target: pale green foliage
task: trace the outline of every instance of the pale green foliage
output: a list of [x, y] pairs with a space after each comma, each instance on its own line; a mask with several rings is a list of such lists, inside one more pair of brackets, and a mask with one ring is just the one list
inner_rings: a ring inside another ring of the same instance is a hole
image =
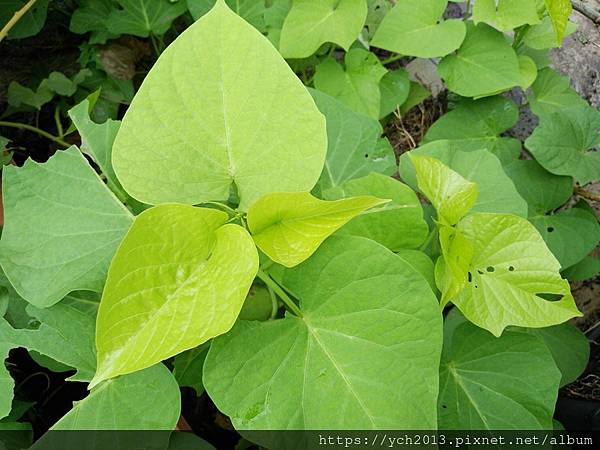
[[543, 114], [558, 112], [565, 109], [585, 107], [586, 103], [570, 86], [570, 82], [568, 78], [562, 76], [550, 68], [545, 68], [539, 72], [536, 80], [533, 84], [528, 99], [532, 112], [539, 116]]
[[183, 205], [168, 204], [152, 208], [139, 215], [121, 245], [111, 264], [98, 315], [96, 334], [96, 343], [98, 354], [98, 367], [92, 386], [112, 377], [140, 370], [200, 344], [217, 335], [227, 332], [235, 321], [258, 268], [257, 252], [247, 231], [238, 225], [226, 224], [227, 215], [220, 211]]
[[520, 65], [516, 54], [502, 33], [483, 23], [476, 26], [471, 23], [467, 23], [467, 36], [456, 54], [447, 55], [440, 63], [437, 70], [446, 83], [449, 90], [466, 97], [482, 97], [492, 95], [519, 85], [521, 81]]
[[[353, 237], [332, 237], [305, 263], [284, 273], [282, 283], [300, 298], [301, 317], [287, 315], [285, 319], [265, 322], [238, 322], [232, 331], [214, 341], [205, 364], [204, 384], [210, 396], [238, 429], [313, 429], [434, 428], [436, 424], [437, 366], [441, 344], [441, 315], [434, 296], [423, 278], [401, 259], [383, 247], [366, 239]], [[234, 377], [245, 382], [231, 384]]]
[[327, 124], [328, 148], [324, 168], [316, 187], [322, 191], [339, 186], [351, 179], [362, 177], [374, 172], [390, 175], [396, 171], [396, 159], [392, 148], [381, 144], [382, 127], [377, 120], [355, 112], [336, 99], [319, 91], [310, 90], [320, 111], [325, 115]]
[[[531, 26], [525, 33], [523, 40], [525, 44], [533, 49], [541, 50], [559, 47], [562, 43], [562, 40], [558, 41], [556, 35], [556, 31], [550, 17], [545, 15], [540, 24]], [[567, 22], [566, 25], [563, 38], [572, 34], [576, 31], [577, 27], [573, 22]]]
[[316, 68], [314, 83], [316, 88], [336, 98], [353, 110], [376, 119], [380, 118], [380, 105], [381, 101], [380, 82], [387, 72], [379, 60], [374, 54], [359, 48], [352, 48], [345, 56], [345, 68], [334, 59], [329, 57], [322, 61]]
[[232, 186], [237, 188], [241, 209], [246, 210], [257, 199], [270, 191], [310, 191], [320, 175], [326, 151], [325, 121], [305, 88], [265, 37], [219, 1], [211, 11], [186, 30], [162, 55], [147, 76], [124, 118], [113, 148], [114, 169], [125, 190], [135, 199], [151, 204], [178, 202], [189, 204], [228, 200]]
[[534, 25], [540, 23], [540, 19], [537, 12], [537, 0], [477, 0], [474, 5], [473, 10], [473, 19], [476, 24], [480, 22], [485, 22], [490, 25], [501, 31], [506, 32], [523, 25]]
[[427, 143], [439, 140], [451, 140], [457, 150], [465, 151], [471, 149], [486, 149], [493, 153], [503, 162], [511, 161], [519, 157], [521, 149], [521, 143], [516, 139], [499, 136], [512, 127], [518, 122], [519, 114], [517, 105], [508, 98], [497, 96], [475, 100], [463, 99], [456, 107], [445, 114], [428, 129], [422, 143]]
[[543, 114], [540, 119], [540, 124], [525, 142], [527, 148], [544, 168], [554, 174], [571, 176], [582, 185], [595, 181], [600, 180], [600, 152], [591, 150], [600, 143], [600, 112], [588, 106], [568, 109], [549, 114]]
[[428, 234], [428, 227], [423, 218], [423, 212], [421, 204], [414, 191], [402, 183], [390, 177], [374, 173], [372, 173], [364, 177], [347, 181], [341, 186], [323, 192], [323, 198], [330, 200], [335, 200], [341, 198], [367, 195], [392, 200], [384, 207], [368, 211], [354, 218], [339, 230], [337, 234], [360, 236], [374, 240], [394, 251], [409, 248], [416, 248], [424, 242]]
[[562, 375], [560, 385], [562, 387], [575, 381], [584, 371], [587, 365], [590, 354], [590, 345], [588, 339], [585, 334], [573, 325], [566, 323], [552, 327], [533, 329], [523, 329], [523, 330], [536, 336], [544, 342], [550, 351], [554, 360]]
[[[266, 31], [264, 14], [267, 8], [266, 0], [225, 0], [226, 3], [234, 12], [260, 31]], [[216, 0], [186, 0], [188, 8], [194, 19], [198, 19], [210, 11], [216, 3]]]
[[22, 297], [36, 306], [47, 307], [57, 302], [70, 292], [76, 290], [102, 291], [109, 263], [117, 247], [132, 222], [131, 214], [111, 193], [75, 146], [65, 151], [58, 152], [43, 165], [30, 160], [21, 168], [8, 166], [3, 169], [3, 189], [6, 220], [0, 243], [0, 262], [11, 283]]
[[[559, 273], [560, 265], [545, 244], [542, 238], [534, 227], [524, 219], [515, 216], [504, 214], [477, 213], [469, 216], [459, 223], [458, 229], [473, 248], [473, 257], [469, 264], [468, 286], [451, 300], [471, 322], [487, 330], [499, 337], [506, 326], [513, 325], [536, 328], [559, 324], [571, 318], [581, 315], [576, 306], [567, 281], [561, 278]], [[549, 301], [541, 296], [557, 295], [561, 300]]]
[[459, 48], [465, 37], [466, 29], [463, 21], [454, 19], [440, 22], [441, 18], [448, 4], [448, 0], [399, 0], [396, 5], [383, 20], [372, 41], [373, 46], [396, 52], [401, 54], [426, 58], [444, 56]]
[[369, 195], [333, 201], [325, 201], [318, 199], [307, 193], [273, 193], [265, 196], [253, 204], [248, 213], [247, 221], [248, 227], [257, 246], [272, 260], [287, 267], [296, 266], [311, 256], [324, 240], [349, 221], [366, 210], [389, 202]]
[[454, 225], [469, 212], [477, 199], [478, 192], [476, 184], [468, 181], [456, 172], [452, 170], [436, 159], [426, 156], [418, 156], [409, 152], [409, 157], [415, 169], [418, 187], [429, 200], [437, 211], [439, 221], [448, 225]]
[[508, 330], [499, 339], [461, 319], [457, 324], [447, 319], [444, 332], [444, 346], [440, 371], [439, 429], [474, 430], [547, 430], [552, 428], [552, 417], [559, 387], [560, 374], [546, 345], [535, 337]]
[[367, 17], [367, 5], [366, 0], [293, 0], [292, 7], [285, 20], [281, 32], [279, 49], [284, 58], [304, 58], [310, 56], [323, 44], [327, 42], [332, 42], [347, 50], [354, 41], [358, 38]]
[[169, 370], [161, 363], [141, 371], [120, 377], [106, 382], [96, 388], [83, 400], [76, 402], [72, 410], [52, 426], [53, 430], [173, 430], [180, 416], [180, 398], [178, 385]]

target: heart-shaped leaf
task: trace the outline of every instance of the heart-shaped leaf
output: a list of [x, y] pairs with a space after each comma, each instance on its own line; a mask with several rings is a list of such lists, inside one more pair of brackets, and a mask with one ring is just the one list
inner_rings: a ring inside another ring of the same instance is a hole
[[[582, 315], [577, 308], [570, 292], [569, 283], [559, 275], [560, 264], [552, 254], [535, 228], [526, 220], [513, 215], [501, 214], [477, 213], [464, 218], [458, 225], [458, 230], [473, 247], [473, 257], [468, 268], [467, 285], [463, 291], [451, 300], [470, 321], [481, 327], [486, 329], [496, 336], [500, 336], [505, 327], [511, 325], [536, 328], [554, 325]], [[549, 295], [559, 296], [559, 300], [553, 301], [544, 298]]]
[[454, 19], [439, 22], [448, 4], [448, 0], [399, 0], [394, 8], [388, 13], [379, 27], [371, 43], [374, 46], [405, 55], [427, 58], [444, 56], [459, 48], [465, 37], [466, 29], [463, 21]]
[[310, 56], [323, 44], [327, 42], [332, 42], [347, 50], [358, 37], [364, 25], [367, 15], [367, 5], [366, 0], [294, 0], [291, 8], [284, 22], [281, 32], [279, 49], [284, 58], [304, 58]]
[[528, 95], [528, 99], [532, 112], [538, 116], [549, 113], [557, 112], [564, 109], [585, 107], [586, 103], [570, 86], [570, 81], [568, 77], [563, 77], [551, 68], [545, 68], [539, 72], [536, 81], [533, 83], [530, 95]]
[[126, 191], [137, 200], [151, 204], [174, 202], [190, 204], [229, 199], [231, 188], [236, 188], [242, 210], [246, 210], [256, 200], [266, 193], [276, 191], [307, 191], [313, 187], [321, 172], [327, 148], [325, 122], [305, 88], [267, 39], [219, 0], [214, 8], [190, 27], [166, 49], [147, 76], [126, 114], [114, 144], [113, 157], [114, 170]]
[[502, 33], [483, 23], [476, 26], [471, 23], [467, 23], [467, 35], [461, 46], [456, 53], [447, 56], [439, 63], [438, 70], [450, 90], [462, 96], [469, 97], [482, 97], [495, 94], [519, 85], [521, 81], [521, 75], [519, 62], [515, 52]]
[[379, 119], [380, 113], [381, 94], [379, 85], [381, 80], [387, 72], [375, 54], [359, 48], [353, 48], [345, 55], [345, 68], [331, 57], [326, 58], [316, 68], [314, 83], [316, 88], [336, 98], [356, 112], [366, 115], [375, 119]]
[[600, 112], [586, 105], [585, 107], [568, 109], [541, 116], [539, 125], [525, 142], [526, 147], [543, 167], [554, 174], [571, 176], [582, 185], [595, 181], [600, 180], [600, 152], [594, 151], [592, 148], [600, 144]]
[[445, 326], [444, 347], [440, 369], [439, 429], [472, 430], [547, 430], [552, 428], [552, 417], [558, 392], [560, 374], [550, 353], [542, 341], [533, 336], [514, 331], [506, 331], [499, 339], [463, 320], [456, 324], [447, 320]]
[[[301, 265], [284, 273], [283, 284], [301, 299], [302, 317], [288, 316], [284, 319], [264, 322], [239, 321], [231, 332], [214, 340], [205, 363], [204, 383], [207, 391], [220, 410], [229, 416], [237, 430], [294, 429], [337, 429], [436, 428], [437, 367], [441, 343], [441, 317], [436, 299], [423, 278], [399, 257], [370, 240], [354, 237], [333, 237], [324, 243], [313, 257]], [[232, 379], [244, 379], [243, 383], [231, 383]]]
[[511, 31], [516, 28], [523, 25], [534, 25], [540, 23], [540, 19], [537, 12], [537, 0], [476, 0], [473, 10], [473, 20], [476, 24], [480, 22], [484, 22], [503, 32]]
[[98, 314], [96, 334], [98, 368], [91, 387], [109, 378], [143, 369], [183, 351], [197, 346], [215, 336], [227, 332], [235, 322], [258, 268], [258, 254], [250, 236], [242, 227], [232, 224], [225, 225], [228, 216], [221, 211], [174, 204], [166, 204], [149, 209], [138, 216], [112, 261]]
[[311, 256], [324, 240], [353, 218], [370, 208], [386, 203], [390, 200], [383, 200], [370, 196], [365, 196], [332, 201], [325, 201], [318, 199], [307, 193], [274, 193], [265, 196], [253, 204], [248, 213], [247, 222], [253, 238], [259, 248], [274, 261], [287, 267], [292, 267], [299, 264]]
[[147, 37], [151, 34], [156, 35], [162, 35], [170, 28], [173, 20], [184, 13], [187, 8], [186, 2], [182, 0], [177, 1], [163, 0], [117, 0], [121, 9], [114, 8], [108, 18], [106, 24], [110, 32], [115, 35], [129, 34], [141, 37]]

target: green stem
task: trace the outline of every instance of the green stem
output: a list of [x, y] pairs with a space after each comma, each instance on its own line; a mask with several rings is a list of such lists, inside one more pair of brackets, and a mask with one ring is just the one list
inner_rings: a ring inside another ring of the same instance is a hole
[[269, 320], [273, 320], [276, 316], [279, 308], [279, 304], [275, 293], [271, 287], [267, 285], [267, 289], [269, 293], [271, 300], [272, 304], [272, 308]]
[[58, 104], [55, 109], [54, 116], [55, 121], [57, 128], [58, 133], [58, 137], [62, 139], [64, 136], [64, 130], [61, 122], [60, 115], [60, 107]]
[[302, 317], [302, 314], [299, 308], [295, 303], [288, 295], [268, 274], [263, 271], [259, 269], [257, 275], [257, 277], [267, 285], [267, 287], [272, 289], [281, 299], [291, 312], [293, 312], [297, 317]]
[[397, 54], [392, 56], [391, 56], [381, 61], [382, 65], [385, 65], [390, 64], [403, 58], [405, 56], [403, 55]]
[[426, 240], [421, 246], [419, 249], [420, 251], [424, 252], [431, 243], [433, 239], [437, 232], [437, 228], [435, 226], [429, 234]]
[[14, 128], [21, 129], [33, 132], [54, 142], [60, 145], [65, 148], [71, 147], [70, 145], [59, 137], [51, 134], [45, 131], [33, 126], [26, 124], [21, 123], [4, 121], [0, 121], [0, 127], [10, 127]]
[[157, 57], [160, 57], [161, 53], [155, 36], [151, 32], [150, 37], [150, 39]]
[[466, 6], [463, 18], [466, 20], [469, 16], [471, 7], [471, 0], [467, 0]]

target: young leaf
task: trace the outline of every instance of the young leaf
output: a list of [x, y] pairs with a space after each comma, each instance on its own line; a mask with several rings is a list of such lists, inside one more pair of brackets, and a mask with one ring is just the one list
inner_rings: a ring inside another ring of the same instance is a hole
[[555, 31], [556, 41], [559, 46], [562, 42], [567, 26], [568, 20], [573, 8], [570, 0], [544, 0], [548, 13]]
[[[50, 430], [173, 430], [180, 416], [180, 395], [179, 388], [173, 376], [163, 364], [157, 364], [142, 371], [117, 378], [103, 384], [95, 389], [85, 398], [74, 405], [73, 409], [55, 424]], [[108, 434], [111, 440], [115, 438], [114, 434]], [[94, 448], [108, 448], [104, 446], [98, 446]]]
[[538, 339], [520, 332], [507, 331], [499, 339], [467, 322], [461, 321], [450, 330], [445, 326], [444, 347], [440, 369], [439, 428], [459, 430], [551, 430], [553, 413], [558, 392], [560, 374], [546, 346]]
[[405, 55], [427, 58], [444, 56], [459, 48], [465, 37], [466, 29], [463, 21], [454, 19], [444, 21], [440, 20], [448, 4], [448, 0], [399, 0], [394, 8], [386, 15], [378, 29], [371, 43], [374, 46]]
[[[441, 315], [435, 298], [422, 276], [389, 250], [367, 239], [352, 237], [332, 237], [305, 263], [284, 273], [283, 284], [301, 298], [302, 317], [288, 316], [284, 319], [264, 322], [239, 321], [231, 332], [214, 340], [205, 364], [204, 383], [207, 391], [220, 410], [229, 416], [237, 429], [337, 429], [434, 428], [436, 424], [437, 366], [441, 344]], [[233, 376], [245, 382], [232, 384]]]
[[525, 142], [526, 147], [543, 167], [553, 174], [571, 176], [582, 185], [595, 181], [600, 180], [600, 152], [593, 151], [593, 147], [600, 145], [600, 112], [590, 107], [586, 107], [563, 110], [550, 114], [545, 114], [541, 116], [540, 124]]
[[560, 111], [569, 108], [579, 108], [584, 107], [588, 104], [570, 87], [570, 81], [568, 77], [563, 77], [551, 68], [545, 68], [538, 73], [538, 77], [532, 86], [531, 92], [527, 97], [533, 113], [539, 116]]
[[281, 32], [279, 49], [284, 58], [305, 58], [310, 56], [323, 44], [327, 42], [335, 43], [347, 51], [352, 43], [358, 38], [367, 17], [367, 5], [366, 0], [293, 0], [291, 9], [284, 22]]
[[540, 23], [540, 19], [537, 12], [537, 0], [477, 0], [473, 9], [473, 20], [476, 24], [480, 22], [484, 22], [503, 32], [511, 31], [516, 28], [523, 25], [534, 25]]
[[190, 204], [228, 199], [232, 188], [237, 188], [241, 209], [246, 210], [256, 200], [266, 193], [276, 191], [306, 191], [313, 187], [321, 172], [327, 147], [325, 121], [305, 88], [267, 39], [219, 0], [214, 8], [190, 27], [165, 50], [146, 78], [126, 114], [114, 144], [113, 157], [114, 170], [126, 191], [137, 200], [151, 204], [174, 202]]
[[[415, 156], [428, 156], [438, 160], [467, 180], [476, 184], [478, 193], [475, 203], [470, 205], [472, 212], [490, 212], [509, 213], [527, 218], [528, 206], [524, 199], [520, 196], [510, 178], [506, 175], [500, 162], [495, 156], [486, 150], [460, 151], [444, 144], [450, 141], [434, 141], [408, 153]], [[413, 167], [408, 156], [402, 155], [401, 159], [400, 172], [403, 180], [410, 186], [416, 188], [417, 182]], [[459, 202], [459, 210], [465, 206]]]
[[435, 282], [442, 294], [440, 305], [443, 307], [463, 290], [469, 280], [468, 274], [474, 251], [473, 244], [466, 238], [462, 232], [454, 227], [446, 226], [442, 226], [438, 228], [441, 256], [437, 259], [435, 267]]
[[556, 214], [535, 216], [529, 219], [537, 229], [560, 264], [563, 270], [577, 263], [587, 256], [597, 245], [600, 239], [600, 226], [596, 215], [582, 208], [575, 207], [561, 211]]
[[3, 169], [3, 186], [5, 217], [5, 224], [0, 242], [0, 263], [15, 289], [25, 300], [41, 308], [51, 306], [71, 291], [82, 290], [102, 291], [109, 263], [118, 245], [132, 222], [132, 215], [110, 192], [77, 149], [73, 147], [67, 150], [58, 152], [43, 165], [28, 160], [22, 168], [8, 166]]
[[554, 175], [547, 171], [534, 160], [516, 160], [504, 167], [505, 172], [512, 180], [521, 197], [527, 201], [529, 211], [528, 216], [542, 215], [563, 205], [570, 199], [573, 193], [573, 180], [571, 177]]
[[[495, 336], [500, 336], [505, 327], [511, 325], [536, 328], [550, 326], [564, 322], [571, 318], [581, 316], [570, 292], [569, 283], [559, 275], [560, 264], [552, 254], [535, 228], [526, 220], [516, 216], [503, 214], [475, 213], [460, 221], [458, 229], [473, 246], [473, 257], [470, 264], [468, 284], [464, 290], [451, 300], [471, 322], [489, 331]], [[560, 300], [552, 301], [544, 299], [548, 295], [558, 295]]]
[[515, 52], [502, 33], [485, 24], [481, 23], [476, 26], [468, 22], [466, 38], [456, 53], [444, 57], [438, 67], [438, 72], [447, 84], [449, 90], [465, 97], [482, 97], [495, 94], [519, 85], [521, 81], [521, 76], [519, 62]]
[[422, 142], [427, 143], [439, 140], [453, 140], [457, 150], [465, 150], [465, 146], [474, 149], [486, 149], [493, 153], [503, 162], [511, 161], [519, 157], [521, 150], [521, 144], [515, 139], [499, 136], [515, 125], [519, 117], [519, 111], [517, 105], [509, 98], [497, 96], [476, 100], [463, 99], [458, 105], [435, 122], [428, 130]]
[[345, 55], [345, 69], [333, 58], [329, 57], [322, 61], [316, 68], [314, 83], [316, 88], [336, 98], [357, 112], [379, 120], [381, 96], [379, 85], [380, 81], [387, 72], [375, 54], [359, 48], [353, 48]]
[[156, 35], [162, 35], [170, 28], [173, 20], [182, 14], [187, 10], [186, 2], [182, 0], [177, 1], [161, 0], [117, 0], [121, 8], [115, 9], [111, 12], [107, 21], [107, 25], [110, 32], [115, 35], [129, 34], [141, 37], [147, 37], [151, 34]]
[[408, 157], [414, 166], [419, 189], [429, 200], [437, 211], [438, 219], [449, 225], [454, 225], [469, 212], [477, 199], [478, 192], [477, 185], [467, 180], [436, 159], [426, 156], [419, 156], [410, 152]]
[[520, 71], [520, 79], [519, 86], [524, 90], [528, 89], [535, 81], [537, 77], [538, 73], [538, 69], [536, 64], [533, 59], [526, 55], [518, 55], [518, 59]]
[[560, 385], [562, 387], [575, 381], [585, 371], [590, 355], [590, 346], [587, 337], [577, 328], [570, 324], [566, 323], [557, 326], [535, 329], [522, 329], [522, 331], [533, 334], [542, 340], [546, 345], [550, 351], [556, 365], [562, 373]]
[[371, 195], [378, 198], [391, 199], [390, 203], [384, 207], [364, 213], [354, 218], [339, 230], [336, 234], [367, 237], [385, 246], [394, 252], [402, 249], [419, 247], [426, 240], [429, 230], [423, 218], [423, 210], [421, 204], [414, 191], [402, 183], [390, 177], [374, 173], [364, 177], [347, 181], [340, 187], [323, 192], [323, 198], [329, 200], [336, 200], [342, 198], [349, 198], [362, 195]]
[[317, 90], [310, 90], [320, 111], [325, 115], [327, 124], [328, 144], [327, 155], [324, 168], [316, 187], [321, 191], [340, 186], [348, 180], [365, 176], [372, 172], [376, 172], [390, 175], [396, 171], [396, 159], [392, 148], [379, 147], [378, 142], [383, 131], [380, 124], [377, 120], [355, 112], [336, 99]]
[[[41, 31], [46, 21], [49, 0], [38, 0], [14, 25], [10, 30], [8, 34], [8, 39], [21, 39], [33, 36]], [[0, 15], [0, 28], [4, 27], [10, 19], [12, 19], [15, 13], [25, 6], [28, 0], [4, 0], [1, 2]]]
[[311, 256], [323, 242], [327, 238], [346, 223], [366, 210], [388, 202], [371, 196], [365, 196], [332, 201], [319, 200], [308, 193], [273, 193], [265, 196], [253, 204], [248, 213], [247, 222], [253, 238], [259, 248], [274, 261], [287, 267], [296, 266]]
[[185, 350], [196, 347], [214, 336], [227, 332], [235, 321], [258, 268], [257, 251], [248, 233], [240, 226], [226, 223], [227, 215], [221, 211], [174, 204], [166, 204], [149, 209], [138, 216], [112, 261], [98, 314], [96, 334], [98, 368], [91, 386], [113, 377], [143, 369]]
[[18, 108], [25, 106], [31, 106], [39, 111], [43, 105], [51, 101], [54, 97], [54, 93], [48, 85], [48, 80], [44, 79], [40, 83], [35, 91], [22, 85], [16, 81], [11, 81], [8, 87], [7, 96], [7, 101], [9, 105]]

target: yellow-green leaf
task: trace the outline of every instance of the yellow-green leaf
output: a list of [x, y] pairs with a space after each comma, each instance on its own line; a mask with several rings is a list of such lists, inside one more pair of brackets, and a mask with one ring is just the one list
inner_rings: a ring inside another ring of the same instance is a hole
[[332, 201], [325, 201], [318, 199], [307, 193], [274, 193], [265, 196], [255, 203], [248, 212], [248, 226], [258, 247], [274, 261], [288, 267], [292, 267], [302, 262], [311, 256], [325, 239], [353, 218], [370, 208], [388, 202], [371, 196], [364, 196]]
[[418, 187], [430, 201], [437, 211], [438, 219], [449, 225], [454, 225], [469, 212], [475, 203], [478, 194], [477, 185], [467, 180], [436, 159], [429, 157], [409, 154], [410, 159], [414, 166], [416, 171]]
[[183, 351], [197, 346], [211, 338], [228, 331], [236, 320], [258, 268], [258, 254], [249, 234], [240, 226], [226, 223], [228, 216], [220, 211], [175, 204], [166, 204], [149, 209], [138, 216], [117, 252], [110, 267], [98, 314], [96, 336], [98, 368], [91, 386], [109, 378], [143, 369]]

